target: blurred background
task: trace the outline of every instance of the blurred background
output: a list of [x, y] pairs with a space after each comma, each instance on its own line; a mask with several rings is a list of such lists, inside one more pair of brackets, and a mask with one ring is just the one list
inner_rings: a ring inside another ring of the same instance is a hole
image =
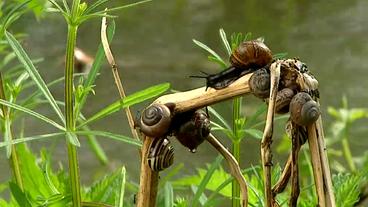
[[[349, 99], [349, 107], [367, 107], [368, 97], [368, 60], [367, 56], [368, 52], [368, 0], [334, 0], [316, 1], [300, 0], [296, 1], [280, 0], [275, 3], [265, 0], [200, 0], [156, 0], [139, 6], [117, 12], [115, 36], [111, 46], [119, 66], [122, 80], [128, 94], [162, 82], [170, 82], [173, 89], [183, 91], [203, 86], [205, 82], [199, 79], [192, 79], [188, 76], [199, 74], [200, 70], [213, 74], [223, 69], [207, 60], [207, 53], [193, 43], [193, 38], [206, 44], [225, 58], [226, 54], [218, 34], [219, 29], [223, 27], [229, 37], [232, 32], [252, 32], [253, 38], [264, 37], [265, 42], [274, 53], [287, 52], [287, 57], [298, 57], [307, 64], [309, 69], [319, 79], [325, 133], [329, 135], [329, 129], [332, 119], [326, 112], [327, 106], [340, 107], [343, 94]], [[23, 45], [32, 58], [45, 58], [38, 66], [40, 73], [48, 82], [63, 76], [63, 65], [66, 41], [66, 25], [60, 15], [48, 14], [46, 18], [37, 20], [29, 13], [11, 28], [15, 31], [23, 31], [29, 35]], [[122, 165], [126, 165], [128, 174], [131, 179], [138, 181], [139, 175], [139, 158], [137, 149], [127, 144], [107, 139], [101, 139], [100, 141], [110, 160], [108, 166], [101, 165], [89, 149], [83, 138], [79, 154], [82, 182], [87, 185], [95, 178]], [[95, 90], [96, 94], [89, 97], [84, 112], [87, 117], [107, 105], [118, 99], [118, 95], [109, 66], [105, 63], [97, 80]], [[185, 163], [184, 174], [195, 174], [195, 167], [205, 167], [204, 163], [212, 162], [217, 154], [208, 143], [200, 145], [196, 153], [192, 154], [171, 137], [176, 153], [174, 164]], [[93, 57], [96, 52], [100, 39], [100, 21], [96, 19], [80, 27], [77, 46]], [[91, 129], [110, 131], [131, 136], [124, 113], [117, 113], [91, 125]], [[246, 138], [242, 142], [241, 166], [244, 168], [259, 163], [259, 140]], [[360, 121], [355, 124], [351, 139], [354, 155], [361, 155], [368, 146], [366, 139], [366, 121]], [[53, 150], [54, 160], [61, 160], [66, 168], [66, 149], [63, 144], [64, 138], [54, 141], [43, 141], [29, 142], [34, 149], [45, 147]], [[25, 133], [29, 136], [53, 131], [53, 129], [31, 118], [25, 118]], [[251, 115], [262, 102], [247, 95], [243, 100], [245, 116]], [[225, 118], [231, 119], [231, 101], [214, 106]], [[63, 84], [51, 88], [52, 92], [59, 100], [63, 99]], [[38, 110], [49, 117], [55, 116], [53, 110], [42, 107]], [[283, 120], [276, 131], [275, 142], [283, 135]], [[2, 181], [9, 177], [9, 171], [1, 167], [0, 180]], [[144, 108], [149, 102], [132, 107], [133, 115]], [[0, 157], [0, 165], [4, 166], [7, 162], [4, 155]], [[229, 141], [222, 137], [221, 141], [229, 146]], [[0, 154], [5, 155], [3, 147]], [[134, 1], [123, 1], [128, 4]], [[274, 160], [280, 159], [274, 155]]]

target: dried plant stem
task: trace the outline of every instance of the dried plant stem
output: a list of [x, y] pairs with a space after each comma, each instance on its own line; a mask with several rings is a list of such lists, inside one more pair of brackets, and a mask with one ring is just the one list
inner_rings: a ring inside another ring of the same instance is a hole
[[274, 186], [272, 189], [272, 194], [273, 198], [278, 194], [284, 191], [286, 187], [291, 176], [292, 157], [292, 154], [290, 153], [283, 170], [279, 180], [278, 181]]
[[234, 157], [217, 139], [211, 134], [206, 138], [208, 140], [207, 141], [219, 151], [226, 160], [229, 165], [230, 169], [230, 173], [232, 174], [239, 184], [242, 196], [241, 206], [243, 207], [247, 207], [248, 203], [248, 195], [247, 184], [245, 179], [241, 172], [239, 165], [237, 161]]
[[144, 136], [142, 151], [141, 167], [140, 174], [140, 184], [138, 196], [138, 202], [137, 207], [155, 207], [156, 198], [158, 185], [159, 173], [151, 170], [152, 169], [148, 166], [147, 157], [149, 152], [149, 148], [154, 138]]
[[280, 76], [280, 62], [275, 62], [270, 66], [271, 76], [271, 81], [270, 96], [267, 114], [267, 119], [266, 124], [263, 135], [261, 145], [261, 153], [263, 172], [265, 193], [266, 207], [272, 207], [272, 200], [271, 181], [271, 177], [272, 155], [271, 149], [273, 130], [273, 124], [274, 118], [275, 104], [278, 87]]
[[293, 126], [292, 139], [292, 150], [291, 155], [292, 159], [291, 170], [291, 194], [289, 202], [289, 206], [292, 207], [296, 207], [297, 205], [297, 201], [300, 193], [299, 176], [298, 162], [299, 152], [301, 147], [298, 130], [297, 131], [298, 126]]
[[322, 121], [321, 116], [317, 121], [315, 125], [316, 127], [318, 144], [321, 157], [321, 166], [322, 166], [325, 184], [327, 201], [327, 206], [330, 207], [334, 207], [336, 206], [334, 192], [333, 193], [333, 188], [331, 174], [329, 166], [328, 158], [326, 150], [326, 148], [324, 140], [324, 135]]
[[311, 157], [315, 184], [318, 200], [318, 206], [320, 207], [324, 207], [326, 206], [324, 190], [323, 175], [321, 163], [321, 158], [318, 143], [315, 125], [315, 123], [308, 126], [307, 127], [308, 135], [308, 139]]
[[[17, 184], [22, 191], [24, 190], [23, 184], [23, 180], [21, 174], [20, 168], [16, 146], [13, 144], [11, 144], [11, 150], [10, 159], [9, 159], [13, 175]], [[10, 117], [8, 112], [8, 108], [4, 105], [3, 104], [1, 109], [5, 125], [8, 125], [8, 135], [10, 144], [13, 138], [12, 136], [11, 123]], [[7, 100], [6, 99], [3, 82], [2, 74], [0, 71], [0, 99], [5, 100]]]
[[[116, 86], [118, 90], [120, 97], [121, 98], [125, 98], [126, 94], [123, 87], [122, 82], [119, 75], [118, 68], [118, 67], [115, 61], [109, 45], [106, 33], [107, 25], [106, 17], [102, 17], [101, 32], [101, 38], [106, 57], [111, 67]], [[125, 107], [125, 111], [131, 131], [133, 137], [139, 140], [140, 140], [139, 136], [137, 132], [134, 127], [134, 119], [131, 112], [129, 107]]]

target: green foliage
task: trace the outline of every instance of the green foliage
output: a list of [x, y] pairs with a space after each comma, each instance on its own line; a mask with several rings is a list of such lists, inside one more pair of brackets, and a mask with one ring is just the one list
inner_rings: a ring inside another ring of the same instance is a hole
[[356, 203], [359, 201], [360, 190], [362, 183], [366, 178], [359, 174], [358, 175], [350, 174], [340, 174], [342, 173], [335, 175], [333, 178], [334, 190], [336, 197], [336, 205], [340, 207], [352, 207]]

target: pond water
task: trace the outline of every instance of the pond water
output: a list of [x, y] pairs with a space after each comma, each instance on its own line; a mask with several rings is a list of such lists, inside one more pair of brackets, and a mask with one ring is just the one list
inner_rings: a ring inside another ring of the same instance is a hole
[[[187, 90], [205, 85], [203, 80], [187, 78], [202, 70], [213, 74], [221, 69], [217, 65], [208, 61], [207, 54], [191, 42], [193, 38], [203, 42], [225, 57], [225, 52], [218, 34], [219, 28], [223, 28], [229, 34], [236, 32], [252, 32], [254, 38], [263, 36], [266, 43], [274, 53], [288, 52], [288, 57], [300, 57], [319, 80], [322, 106], [325, 129], [332, 122], [326, 111], [327, 106], [339, 106], [343, 95], [347, 96], [351, 107], [367, 107], [368, 95], [366, 91], [368, 87], [368, 38], [368, 2], [364, 0], [294, 1], [281, 0], [274, 3], [264, 0], [233, 1], [219, 0], [156, 0], [141, 6], [118, 12], [119, 17], [115, 20], [117, 25], [115, 37], [112, 43], [112, 48], [121, 70], [121, 75], [128, 94], [162, 82], [171, 82], [173, 90]], [[63, 76], [63, 58], [65, 47], [66, 26], [60, 16], [50, 14], [47, 19], [38, 22], [31, 18], [24, 18], [12, 29], [24, 31], [29, 35], [24, 47], [32, 57], [44, 57], [45, 61], [39, 64], [39, 71], [46, 80], [50, 81]], [[92, 179], [107, 171], [122, 165], [126, 165], [130, 177], [137, 181], [139, 172], [139, 157], [136, 148], [113, 140], [104, 139], [100, 142], [111, 160], [109, 166], [101, 166], [83, 140], [79, 155], [83, 183], [89, 184]], [[118, 94], [113, 82], [110, 68], [105, 64], [97, 81], [95, 89], [96, 95], [89, 97], [84, 113], [87, 117], [118, 98]], [[204, 163], [213, 161], [217, 153], [206, 143], [200, 146], [197, 153], [193, 154], [173, 140], [176, 153], [175, 164], [182, 162], [186, 165], [182, 173], [195, 173], [195, 167], [204, 167]], [[82, 25], [79, 31], [78, 46], [92, 55], [96, 52], [99, 41], [100, 22], [96, 20]], [[130, 136], [130, 132], [125, 117], [119, 112], [92, 125], [92, 129], [110, 131]], [[243, 141], [241, 166], [245, 168], [258, 163], [259, 157], [259, 142], [249, 138]], [[367, 121], [355, 124], [352, 141], [354, 155], [360, 155], [368, 146], [367, 142], [361, 142], [365, 137]], [[63, 139], [59, 139], [56, 143], [39, 141], [29, 144], [37, 150], [42, 146], [52, 148], [54, 160], [61, 160], [65, 165], [66, 151]], [[53, 130], [28, 117], [25, 121], [27, 135], [42, 134]], [[255, 111], [260, 102], [252, 97], [244, 97], [245, 116]], [[215, 107], [230, 120], [231, 101]], [[58, 99], [63, 100], [63, 85], [52, 87], [52, 92]], [[7, 168], [1, 168], [0, 173], [0, 180], [8, 179], [9, 174]], [[53, 112], [46, 107], [39, 110], [46, 115], [57, 118]], [[133, 111], [141, 110], [149, 102], [133, 107]], [[5, 166], [6, 160], [1, 155], [0, 164]], [[230, 143], [222, 137], [224, 144]], [[5, 153], [2, 147], [1, 154]]]

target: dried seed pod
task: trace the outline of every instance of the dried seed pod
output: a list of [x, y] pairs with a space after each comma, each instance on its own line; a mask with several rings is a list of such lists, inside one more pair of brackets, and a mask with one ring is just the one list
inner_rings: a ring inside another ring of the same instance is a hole
[[138, 127], [140, 128], [141, 132], [145, 134], [146, 136], [155, 137], [161, 137], [168, 133], [169, 128], [171, 123], [171, 114], [170, 110], [166, 105], [160, 104], [154, 104], [152, 105], [151, 105], [143, 111], [142, 115], [138, 123]]
[[285, 88], [277, 92], [276, 104], [275, 109], [276, 113], [283, 114], [289, 112], [289, 105], [292, 99], [295, 94], [293, 90], [289, 88]]
[[173, 164], [174, 154], [174, 150], [169, 141], [167, 138], [162, 138], [158, 139], [154, 139], [150, 146], [150, 147], [147, 159], [149, 167], [154, 171], [161, 171], [167, 168]]
[[266, 69], [262, 68], [254, 72], [249, 80], [249, 86], [251, 91], [255, 96], [263, 99], [269, 97], [270, 91], [270, 75]]
[[290, 114], [292, 121], [299, 125], [304, 126], [314, 123], [318, 118], [320, 115], [320, 109], [317, 103], [311, 98], [309, 94], [304, 92], [300, 92], [293, 97], [290, 104]]
[[203, 112], [198, 110], [193, 113], [190, 114], [189, 119], [185, 118], [178, 124], [179, 126], [174, 130], [174, 134], [181, 144], [182, 144], [188, 148], [191, 152], [195, 152], [197, 147], [203, 142], [205, 138], [209, 135], [210, 131], [210, 121], [206, 113]]
[[238, 68], [261, 68], [265, 66], [271, 62], [273, 58], [270, 49], [261, 41], [255, 40], [251, 40], [253, 41], [248, 41], [241, 43], [238, 47], [232, 54], [230, 58], [230, 61], [232, 65]]

